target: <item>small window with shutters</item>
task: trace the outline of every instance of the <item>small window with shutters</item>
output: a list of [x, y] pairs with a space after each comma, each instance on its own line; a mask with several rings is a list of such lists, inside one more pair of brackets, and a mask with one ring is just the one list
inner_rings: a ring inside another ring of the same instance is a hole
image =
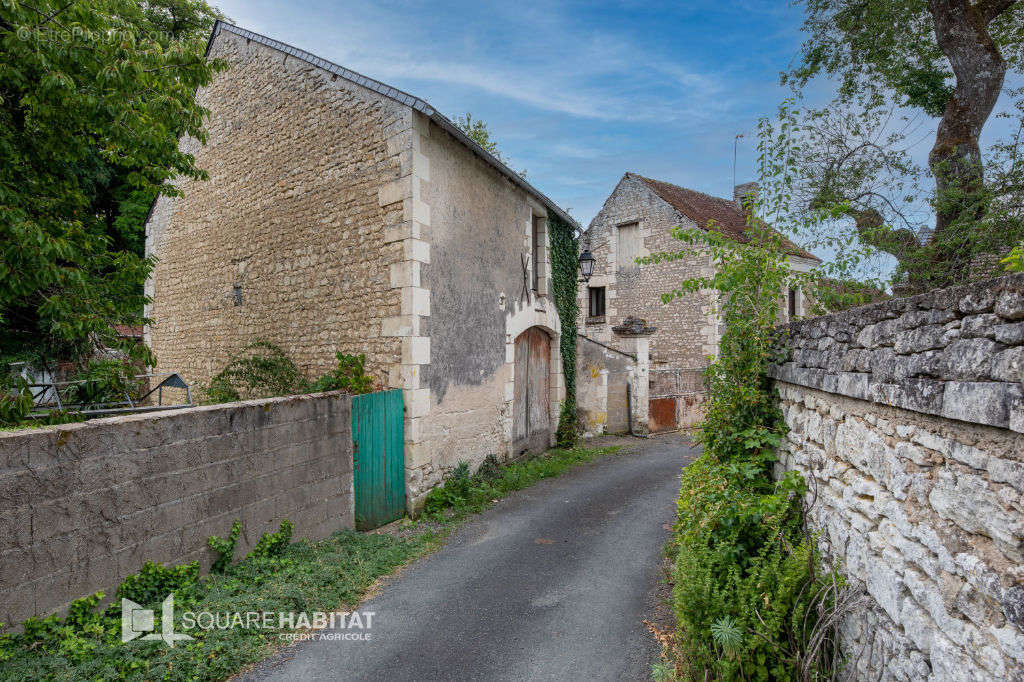
[[788, 293], [788, 313], [789, 319], [794, 319], [797, 315], [797, 307], [798, 303], [797, 299], [798, 293], [795, 288], [789, 288]]
[[638, 267], [635, 260], [641, 253], [642, 246], [639, 227], [639, 223], [631, 223], [618, 226], [617, 261], [617, 268], [621, 270], [626, 269], [626, 270]]

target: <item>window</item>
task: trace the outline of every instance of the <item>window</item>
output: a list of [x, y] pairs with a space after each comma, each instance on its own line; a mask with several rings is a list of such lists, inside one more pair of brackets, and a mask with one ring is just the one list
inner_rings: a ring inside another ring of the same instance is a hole
[[605, 316], [605, 287], [588, 287], [589, 298], [588, 317], [601, 317]]
[[794, 319], [797, 315], [797, 290], [794, 288], [789, 288], [788, 293], [788, 311], [789, 319]]
[[539, 287], [540, 265], [543, 259], [542, 231], [540, 227], [541, 218], [533, 215], [532, 220], [531, 245], [531, 253], [533, 262], [532, 275], [532, 289], [535, 293], [539, 291]]
[[618, 226], [617, 261], [617, 265], [618, 269], [631, 269], [637, 267], [635, 260], [640, 254], [642, 246], [638, 223], [631, 223]]

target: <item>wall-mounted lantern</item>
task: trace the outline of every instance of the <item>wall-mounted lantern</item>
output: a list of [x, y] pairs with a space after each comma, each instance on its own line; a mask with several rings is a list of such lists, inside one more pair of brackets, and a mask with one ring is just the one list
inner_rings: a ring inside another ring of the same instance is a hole
[[595, 259], [589, 250], [587, 247], [579, 257], [579, 267], [583, 277], [582, 282], [588, 282], [593, 273]]

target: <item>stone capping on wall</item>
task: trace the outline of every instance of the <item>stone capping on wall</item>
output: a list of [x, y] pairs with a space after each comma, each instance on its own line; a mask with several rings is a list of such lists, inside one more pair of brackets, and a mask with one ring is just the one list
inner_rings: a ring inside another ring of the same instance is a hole
[[788, 383], [927, 414], [1024, 432], [1024, 274], [1017, 274], [859, 307], [825, 316], [798, 321], [780, 328], [776, 363], [768, 370], [771, 377]]
[[275, 530], [285, 517], [294, 523], [296, 537], [319, 539], [354, 525], [351, 420], [351, 397], [338, 391], [110, 417], [80, 423], [0, 433], [0, 621], [12, 627], [31, 615], [42, 615], [66, 608], [71, 601], [103, 589], [109, 596], [125, 576], [138, 572], [146, 560], [179, 564], [198, 559], [205, 569], [212, 559], [206, 540], [212, 535], [225, 536], [236, 518], [244, 524], [236, 556], [244, 556], [264, 532]]

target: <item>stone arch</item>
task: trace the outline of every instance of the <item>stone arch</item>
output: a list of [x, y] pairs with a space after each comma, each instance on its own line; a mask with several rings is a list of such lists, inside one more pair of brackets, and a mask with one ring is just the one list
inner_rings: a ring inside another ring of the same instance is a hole
[[507, 454], [514, 457], [520, 454], [516, 449], [517, 445], [514, 441], [516, 384], [516, 340], [529, 330], [536, 329], [545, 333], [550, 339], [549, 362], [548, 410], [551, 426], [548, 446], [553, 445], [559, 417], [559, 404], [564, 398], [564, 381], [560, 351], [561, 331], [559, 318], [550, 301], [546, 301], [544, 306], [538, 299], [532, 299], [524, 305], [513, 304], [513, 308], [506, 312], [506, 371], [507, 381], [505, 393], [505, 439], [508, 444]]

